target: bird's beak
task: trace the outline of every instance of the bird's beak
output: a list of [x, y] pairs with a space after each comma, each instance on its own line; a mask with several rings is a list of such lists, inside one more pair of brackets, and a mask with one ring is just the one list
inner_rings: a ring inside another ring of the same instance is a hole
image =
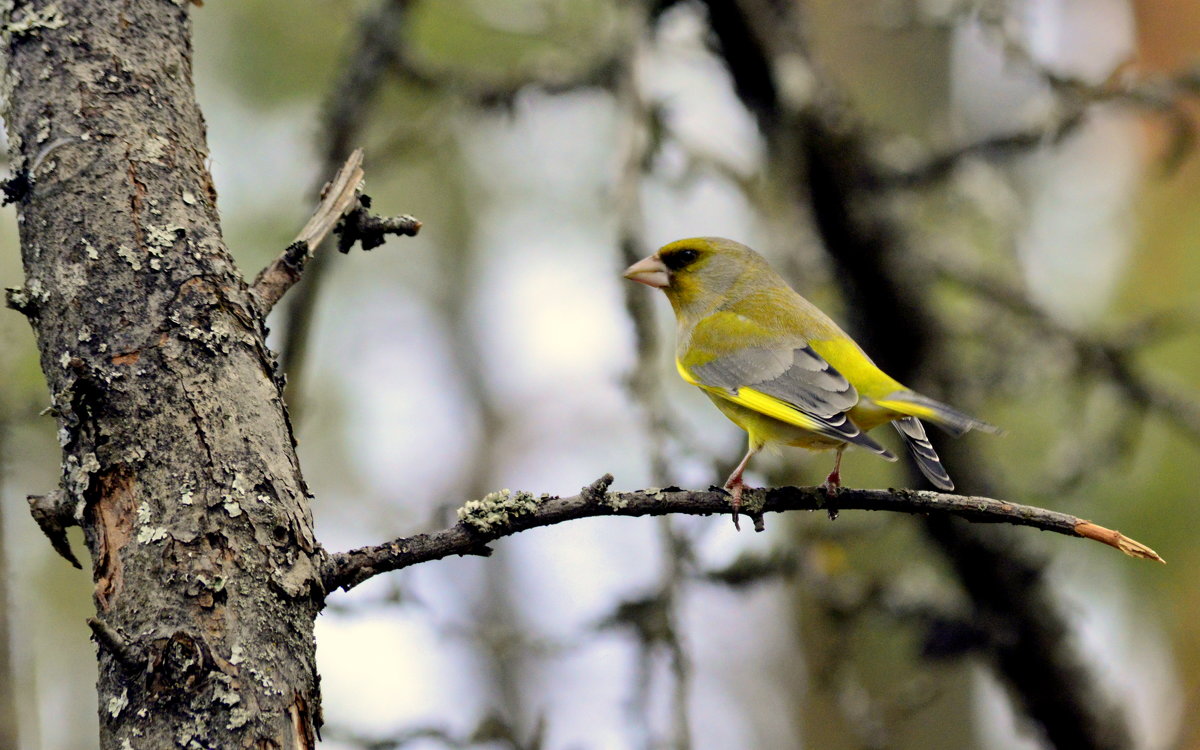
[[664, 288], [670, 285], [669, 271], [657, 254], [645, 258], [631, 265], [624, 271], [623, 276], [627, 279], [655, 288]]

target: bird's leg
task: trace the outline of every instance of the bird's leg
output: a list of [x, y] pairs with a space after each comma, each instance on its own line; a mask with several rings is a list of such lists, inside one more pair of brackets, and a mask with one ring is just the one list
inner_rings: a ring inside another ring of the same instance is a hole
[[840, 466], [842, 458], [846, 445], [844, 443], [836, 448], [836, 455], [834, 467], [825, 480], [822, 487], [828, 494], [834, 494], [841, 487]]
[[836, 450], [836, 455], [834, 468], [827, 477], [822, 487], [828, 498], [826, 509], [828, 517], [832, 521], [837, 519], [838, 515], [838, 509], [834, 503], [834, 499], [840, 490], [840, 465], [843, 453], [847, 444], [842, 444]]
[[739, 513], [743, 491], [745, 487], [743, 479], [743, 473], [751, 457], [759, 450], [751, 442], [746, 454], [728, 478], [724, 486], [731, 494], [733, 513], [733, 521], [736, 529], [740, 531]]

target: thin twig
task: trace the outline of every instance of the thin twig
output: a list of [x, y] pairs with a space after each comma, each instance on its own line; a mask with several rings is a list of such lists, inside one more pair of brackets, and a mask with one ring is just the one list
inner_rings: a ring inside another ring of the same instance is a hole
[[306, 224], [283, 252], [259, 273], [250, 288], [264, 316], [301, 277], [315, 250], [331, 231], [338, 235], [338, 250], [345, 254], [357, 241], [364, 250], [370, 250], [383, 244], [387, 235], [416, 236], [423, 224], [412, 216], [379, 217], [369, 213], [371, 199], [361, 192], [363, 150], [355, 149], [322, 192], [322, 199]]
[[1062, 74], [1041, 63], [1025, 44], [1015, 38], [1001, 18], [985, 12], [978, 17], [984, 27], [991, 30], [998, 39], [1007, 60], [1018, 63], [1040, 78], [1054, 96], [1056, 107], [1043, 121], [1013, 132], [996, 135], [952, 149], [910, 169], [882, 175], [881, 187], [892, 188], [922, 186], [949, 176], [959, 164], [972, 157], [994, 158], [1029, 153], [1044, 145], [1057, 144], [1076, 131], [1093, 109], [1099, 105], [1112, 104], [1162, 116], [1170, 132], [1170, 139], [1162, 157], [1165, 172], [1172, 172], [1196, 145], [1196, 127], [1184, 104], [1200, 95], [1200, 67], [1192, 66], [1172, 73], [1135, 78], [1125, 75], [1125, 66], [1119, 66], [1103, 82], [1095, 83], [1076, 76]]
[[[322, 575], [326, 590], [349, 589], [379, 574], [454, 555], [487, 555], [489, 542], [523, 531], [583, 518], [610, 516], [640, 517], [671, 514], [706, 515], [729, 513], [729, 495], [721, 490], [692, 491], [675, 488], [638, 490], [630, 492], [607, 492], [612, 476], [606, 475], [576, 496], [535, 498], [518, 492], [508, 503], [473, 501], [486, 517], [464, 509], [466, 520], [450, 528], [332, 555]], [[748, 515], [801, 510], [879, 510], [916, 514], [949, 514], [974, 522], [1011, 524], [1100, 541], [1131, 556], [1165, 562], [1152, 549], [1113, 530], [1069, 514], [989, 498], [900, 489], [843, 489], [832, 497], [820, 487], [785, 487], [748, 490], [742, 501]]]

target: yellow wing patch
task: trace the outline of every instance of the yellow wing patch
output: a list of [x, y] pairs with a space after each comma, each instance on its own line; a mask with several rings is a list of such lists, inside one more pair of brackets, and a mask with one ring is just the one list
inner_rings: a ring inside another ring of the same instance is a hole
[[778, 399], [750, 388], [743, 387], [733, 394], [723, 390], [717, 391], [722, 397], [770, 417], [802, 428], [824, 433], [830, 428]]
[[709, 388], [697, 381], [677, 358], [676, 363], [677, 371], [683, 380], [727, 400], [783, 422], [806, 429], [823, 433], [829, 430], [828, 426], [818, 421], [780, 400], [751, 388], [743, 387], [734, 392], [721, 388]]
[[682, 379], [690, 385], [700, 386], [699, 382], [694, 378], [677, 358], [675, 361], [677, 371]]

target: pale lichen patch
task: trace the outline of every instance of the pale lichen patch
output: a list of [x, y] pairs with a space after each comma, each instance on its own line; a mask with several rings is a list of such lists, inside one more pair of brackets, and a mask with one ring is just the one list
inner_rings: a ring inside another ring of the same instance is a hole
[[118, 246], [117, 251], [118, 256], [125, 260], [134, 271], [140, 271], [142, 268], [141, 260], [136, 252], [127, 246], [123, 244]]
[[91, 482], [91, 476], [101, 467], [94, 453], [88, 452], [83, 455], [81, 459], [73, 455], [67, 457], [65, 463], [66, 468], [65, 487], [71, 495], [81, 499]]
[[615, 492], [613, 493], [605, 493], [602, 498], [602, 502], [613, 510], [620, 510], [626, 508], [629, 503], [628, 499]]
[[187, 231], [182, 227], [175, 225], [160, 227], [152, 225], [146, 225], [146, 233], [147, 251], [152, 255], [161, 257], [165, 249], [169, 249], [173, 247], [176, 240]]
[[67, 22], [58, 6], [53, 3], [38, 9], [27, 6], [13, 12], [10, 21], [2, 26], [0, 30], [15, 37], [26, 35], [37, 35], [41, 29], [53, 30], [66, 26]]
[[157, 135], [152, 135], [143, 142], [141, 150], [141, 156], [147, 161], [156, 162], [162, 164], [162, 160], [169, 150], [170, 142], [164, 137]]
[[36, 123], [37, 129], [35, 136], [35, 143], [43, 143], [49, 139], [51, 135], [51, 120], [47, 117], [43, 116], [38, 118]]
[[163, 540], [169, 536], [169, 531], [163, 527], [156, 527], [144, 526], [139, 529], [137, 537], [138, 542], [144, 544], [151, 543]]
[[218, 676], [218, 683], [214, 686], [213, 697], [218, 701], [230, 706], [233, 706], [241, 702], [242, 697], [234, 690], [227, 687], [232, 684], [232, 679], [226, 675], [222, 674]]
[[250, 711], [243, 707], [239, 706], [231, 710], [229, 714], [229, 720], [226, 727], [231, 730], [239, 728], [248, 723], [252, 715]]
[[129, 702], [127, 689], [123, 689], [120, 694], [109, 699], [107, 703], [106, 710], [111, 716], [115, 718], [127, 707]]
[[485, 533], [507, 526], [513, 519], [534, 512], [541, 501], [528, 492], [519, 491], [514, 493], [508, 489], [490, 493], [480, 500], [470, 500], [457, 510], [459, 521]]

